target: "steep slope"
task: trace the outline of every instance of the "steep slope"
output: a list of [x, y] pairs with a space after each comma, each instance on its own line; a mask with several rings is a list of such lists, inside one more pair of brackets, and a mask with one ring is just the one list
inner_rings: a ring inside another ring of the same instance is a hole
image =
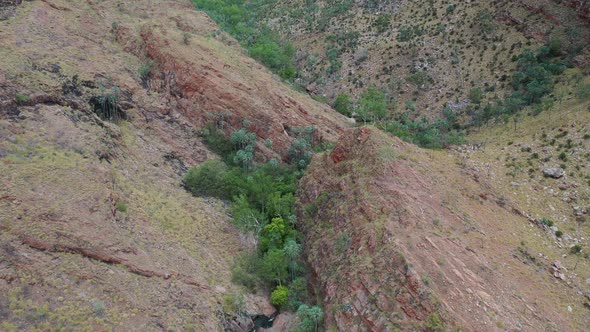
[[[298, 48], [297, 66], [302, 72], [300, 83], [313, 93], [325, 97], [331, 102], [340, 94], [349, 94], [354, 102], [368, 87], [375, 86], [397, 102], [397, 112], [409, 111], [412, 117], [419, 115], [437, 116], [445, 103], [465, 115], [472, 115], [479, 105], [470, 105], [470, 90], [480, 88], [486, 101], [510, 91], [510, 78], [515, 65], [513, 58], [527, 48], [534, 49], [550, 40], [557, 41], [568, 53], [573, 45], [587, 47], [589, 35], [587, 13], [587, 1], [450, 1], [363, 1], [335, 0], [316, 1], [262, 1], [260, 18]], [[575, 62], [579, 65], [588, 63], [587, 54], [578, 57]]]
[[583, 297], [578, 294], [579, 289], [555, 281], [551, 260], [528, 248], [528, 239], [543, 235], [544, 231], [513, 210], [477, 173], [462, 166], [461, 161], [444, 152], [424, 151], [369, 126], [347, 131], [340, 143], [331, 153], [316, 156], [302, 183], [299, 205], [306, 235], [307, 257], [317, 279], [317, 286], [325, 305], [327, 327], [350, 331], [462, 329], [472, 331], [509, 330], [582, 330], [589, 324]]
[[[260, 158], [283, 157], [291, 141], [290, 130], [303, 126], [315, 126], [319, 139], [333, 140], [346, 124], [344, 118], [306, 96], [289, 89], [258, 64], [245, 56], [230, 37], [218, 34], [216, 25], [187, 1], [48, 1], [2, 2], [0, 26], [0, 234], [0, 330], [66, 329], [71, 330], [193, 330], [246, 329], [248, 322], [233, 321], [224, 315], [224, 299], [244, 291], [231, 283], [230, 270], [234, 259], [249, 245], [231, 224], [223, 202], [193, 197], [181, 187], [181, 177], [189, 167], [215, 157], [201, 142], [199, 134], [205, 122], [214, 121], [229, 133], [248, 120], [261, 139], [273, 139], [272, 150], [263, 146]], [[263, 295], [246, 295], [244, 310], [253, 314], [274, 312]]]
[[20, 4], [17, 8], [15, 16], [3, 22], [1, 55], [3, 59], [2, 76], [12, 88], [3, 90], [5, 100], [13, 101], [16, 93], [29, 97], [28, 105], [46, 101], [85, 107], [90, 94], [98, 95], [100, 86], [107, 88], [118, 87], [125, 107], [135, 106], [139, 109], [177, 117], [182, 113], [192, 124], [201, 125], [207, 121], [223, 121], [227, 131], [241, 127], [244, 120], [250, 120], [250, 130], [257, 132], [262, 139], [273, 139], [275, 150], [284, 153], [292, 138], [288, 137], [292, 128], [314, 125], [322, 138], [334, 140], [345, 124], [344, 118], [333, 112], [326, 106], [316, 102], [282, 85], [263, 67], [241, 53], [241, 49], [231, 37], [218, 33], [218, 28], [205, 14], [195, 11], [189, 1], [176, 1], [162, 2], [157, 5], [145, 1], [123, 3], [84, 1], [73, 3], [55, 0]]

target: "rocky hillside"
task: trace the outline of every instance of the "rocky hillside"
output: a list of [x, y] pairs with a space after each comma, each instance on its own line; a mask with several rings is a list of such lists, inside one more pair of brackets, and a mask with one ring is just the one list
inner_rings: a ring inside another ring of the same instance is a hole
[[[334, 143], [335, 149], [315, 155], [297, 190], [297, 216], [259, 227], [269, 237], [290, 227], [293, 258], [283, 279], [305, 276], [297, 286], [310, 304], [302, 315], [282, 310], [271, 330], [290, 331], [299, 328], [348, 331], [461, 330], [585, 331], [590, 325], [589, 195], [590, 85], [587, 74], [588, 2], [584, 1], [358, 1], [251, 1], [246, 8], [240, 0], [226, 14], [236, 19], [246, 14], [250, 25], [233, 24], [242, 32], [265, 23], [295, 43], [299, 77], [287, 84], [248, 55], [254, 56], [285, 77], [296, 73], [274, 56], [288, 54], [266, 29], [261, 43], [236, 41], [192, 3], [216, 7], [217, 0], [118, 1], [75, 0], [0, 1], [0, 331], [57, 330], [250, 331], [254, 324], [250, 316], [276, 314], [267, 290], [232, 283], [232, 268], [252, 269], [235, 263], [247, 252], [256, 254], [256, 238], [237, 230], [226, 201], [190, 195], [181, 182], [188, 169], [214, 159], [229, 159], [212, 151], [211, 133], [229, 135], [243, 127], [256, 162], [290, 160], [292, 142], [298, 142], [305, 163], [291, 169], [300, 175], [312, 150], [311, 143]], [[425, 150], [391, 136], [421, 133], [425, 142], [438, 140], [436, 147], [448, 146], [462, 124], [456, 119], [509, 91], [509, 76], [519, 63], [515, 54], [559, 39], [557, 58], [568, 58], [574, 69], [550, 62], [535, 65], [559, 69], [551, 89], [535, 107], [471, 131], [468, 145], [441, 150]], [[376, 121], [376, 125], [352, 128], [351, 120], [294, 88], [299, 82], [318, 100], [348, 93], [354, 103], [371, 85], [385, 92], [386, 102], [367, 99], [366, 108], [410, 110], [412, 119], [424, 114], [436, 118], [444, 103], [451, 107], [445, 126], [422, 128], [426, 123]], [[223, 170], [236, 176], [250, 173], [235, 162]], [[306, 257], [308, 269], [298, 267], [299, 251]], [[279, 260], [284, 248], [272, 248]], [[299, 141], [301, 131], [314, 135]]]
[[[515, 58], [525, 49], [534, 49], [550, 41], [558, 42], [566, 53], [573, 55], [575, 49], [588, 45], [588, 1], [582, 1], [440, 1], [355, 1], [345, 0], [323, 1], [260, 1], [273, 4], [262, 7], [260, 17], [284, 38], [292, 42], [298, 50], [296, 57], [297, 68], [301, 71], [300, 83], [313, 94], [325, 97], [332, 104], [340, 93], [348, 95], [355, 102], [368, 87], [377, 87], [397, 104], [396, 113], [410, 112], [411, 116], [422, 115], [436, 118], [445, 103], [469, 118], [477, 110], [479, 102], [469, 106], [475, 91], [483, 96], [483, 100], [492, 100], [510, 92], [511, 76], [516, 66]], [[579, 64], [588, 64], [588, 55], [579, 55], [575, 62]]]
[[[345, 331], [442, 330], [490, 331], [495, 330], [583, 330], [589, 325], [585, 298], [578, 293], [584, 288], [583, 281], [570, 279], [571, 263], [563, 264], [557, 261], [560, 257], [549, 252], [554, 250], [543, 227], [526, 218], [505, 197], [494, 194], [493, 186], [479, 173], [461, 164], [461, 160], [442, 152], [420, 150], [369, 126], [348, 131], [334, 151], [316, 157], [302, 183], [299, 204], [305, 230], [308, 255], [327, 314], [326, 327]], [[562, 281], [554, 276], [561, 273], [569, 275]], [[586, 260], [579, 265], [589, 265]]]
[[[220, 330], [225, 320], [223, 299], [244, 292], [230, 281], [230, 270], [236, 256], [251, 246], [233, 226], [222, 201], [193, 197], [181, 187], [181, 178], [189, 167], [215, 157], [203, 144], [199, 135], [205, 122], [212, 121], [228, 132], [249, 120], [249, 128], [262, 138], [275, 141], [271, 148], [262, 146], [261, 159], [285, 155], [293, 128], [314, 125], [319, 139], [334, 140], [346, 125], [344, 118], [323, 105], [286, 87], [261, 66], [244, 55], [230, 36], [217, 33], [217, 26], [186, 1], [151, 2], [85, 1], [1, 1], [0, 42], [0, 264], [0, 331], [68, 329], [73, 330], [121, 330], [132, 326], [137, 330]], [[273, 313], [265, 295], [246, 295], [245, 306], [248, 313]]]

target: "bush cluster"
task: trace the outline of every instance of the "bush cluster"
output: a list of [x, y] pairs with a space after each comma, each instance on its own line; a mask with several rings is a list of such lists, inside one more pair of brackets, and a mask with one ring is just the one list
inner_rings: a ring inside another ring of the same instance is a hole
[[[460, 130], [461, 127], [458, 122], [458, 117], [454, 111], [447, 107], [442, 110], [442, 118], [431, 122], [425, 118], [417, 119], [413, 119], [410, 112], [415, 112], [417, 105], [411, 100], [406, 101], [406, 107], [409, 111], [395, 117], [391, 115], [396, 103], [395, 99], [389, 97], [384, 93], [376, 88], [370, 86], [361, 96], [356, 106], [357, 107], [347, 106], [354, 110], [354, 116], [365, 123], [370, 122], [374, 124], [378, 127], [404, 140], [425, 148], [438, 149], [453, 145], [465, 143], [464, 132]], [[347, 95], [342, 95], [337, 98], [336, 108], [337, 105], [341, 113], [347, 110], [346, 106], [349, 101]]]
[[210, 160], [197, 167], [189, 169], [183, 180], [185, 188], [196, 196], [212, 196], [231, 201], [231, 212], [235, 225], [245, 232], [254, 234], [258, 243], [256, 252], [249, 253], [237, 261], [232, 273], [232, 280], [251, 289], [257, 286], [264, 286], [272, 289], [271, 302], [278, 307], [295, 310], [308, 299], [304, 268], [302, 262], [301, 234], [297, 231], [294, 207], [297, 182], [311, 157], [315, 127], [296, 128], [292, 131], [299, 135], [289, 150], [290, 164], [283, 165], [274, 160], [263, 164], [254, 163], [252, 158], [248, 158], [250, 164], [244, 168], [244, 161], [239, 155], [245, 151], [254, 155], [257, 137], [245, 128], [234, 131], [228, 140], [213, 124], [205, 131], [205, 141], [214, 144], [211, 149], [222, 152], [222, 160]]
[[[520, 55], [514, 57], [513, 60], [517, 62], [517, 67], [510, 80], [510, 82], [513, 92], [502, 100], [498, 98], [487, 104], [474, 114], [472, 124], [477, 125], [495, 118], [505, 118], [516, 113], [525, 107], [532, 105], [540, 105], [544, 97], [552, 92], [555, 82], [555, 77], [563, 72], [570, 64], [568, 58], [563, 52], [560, 44], [557, 40], [553, 40], [541, 47], [535, 52], [529, 49], [525, 49]], [[481, 96], [476, 96], [475, 101], [481, 101]]]

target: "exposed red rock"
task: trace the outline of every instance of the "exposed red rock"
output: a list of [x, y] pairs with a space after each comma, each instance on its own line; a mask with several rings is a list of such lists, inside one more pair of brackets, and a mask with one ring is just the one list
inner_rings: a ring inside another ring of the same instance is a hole
[[[570, 329], [569, 322], [549, 305], [535, 310], [521, 310], [540, 300], [528, 292], [531, 281], [540, 282], [534, 270], [519, 267], [503, 268], [500, 263], [513, 259], [509, 253], [518, 243], [518, 238], [473, 246], [477, 238], [506, 237], [500, 220], [510, 219], [528, 225], [528, 220], [492, 202], [481, 203], [468, 198], [482, 192], [483, 183], [465, 177], [452, 161], [443, 156], [437, 157], [368, 126], [347, 131], [331, 154], [316, 157], [302, 182], [299, 205], [300, 216], [306, 235], [305, 248], [325, 307], [327, 327], [345, 331], [427, 330], [440, 328], [482, 331], [499, 324], [509, 329], [525, 324], [536, 331], [547, 324], [546, 319], [559, 329]], [[528, 280], [519, 280], [518, 273], [527, 275]], [[496, 319], [485, 313], [492, 309]]]

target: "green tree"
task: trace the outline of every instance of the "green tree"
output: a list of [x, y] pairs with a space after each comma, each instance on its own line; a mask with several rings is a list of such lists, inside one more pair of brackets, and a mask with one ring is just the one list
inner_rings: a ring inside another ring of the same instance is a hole
[[263, 228], [261, 236], [260, 247], [261, 251], [265, 251], [271, 249], [279, 249], [283, 247], [284, 241], [287, 236], [292, 230], [291, 226], [287, 224], [283, 218], [279, 217], [274, 217], [270, 223]]
[[304, 331], [318, 331], [319, 325], [324, 316], [322, 309], [318, 306], [313, 306], [311, 307], [305, 304], [303, 304], [298, 308], [297, 313], [301, 321], [300, 329]]
[[251, 168], [253, 163], [254, 153], [254, 147], [252, 146], [247, 146], [246, 148], [237, 151], [233, 159], [233, 162], [237, 165], [238, 165], [242, 166], [245, 171], [248, 172]]
[[261, 275], [262, 279], [268, 282], [280, 285], [284, 283], [287, 279], [289, 274], [287, 261], [283, 250], [279, 249], [272, 249], [265, 253], [262, 259], [259, 270], [259, 274]]
[[301, 169], [305, 168], [311, 160], [313, 154], [312, 151], [312, 140], [313, 134], [305, 135], [307, 134], [300, 134], [298, 138], [293, 141], [287, 152], [292, 163], [296, 165]]
[[252, 232], [257, 235], [259, 234], [266, 224], [267, 220], [266, 216], [260, 211], [252, 207], [245, 194], [241, 194], [234, 197], [231, 211], [232, 211], [233, 220], [236, 225], [239, 228], [243, 230]]
[[199, 167], [195, 168], [195, 167], [189, 169], [183, 180], [184, 186], [194, 195], [200, 196], [205, 195], [223, 198], [229, 198], [229, 192], [225, 180], [225, 175], [227, 171], [226, 165], [222, 162], [218, 160], [208, 160]]
[[365, 122], [373, 121], [373, 122], [382, 120], [386, 119], [389, 115], [388, 104], [385, 94], [374, 87], [370, 87], [361, 95], [356, 112], [361, 119]]
[[238, 130], [231, 133], [230, 138], [231, 141], [234, 145], [237, 151], [245, 148], [248, 146], [251, 146], [255, 144], [256, 138], [256, 134], [251, 132], [248, 132], [246, 128], [242, 128]]
[[278, 217], [287, 218], [292, 214], [293, 206], [295, 203], [295, 196], [291, 193], [287, 193], [285, 194], [278, 191], [273, 192], [267, 197], [266, 204], [267, 211], [269, 216], [274, 216]]
[[346, 94], [339, 94], [336, 99], [333, 106], [335, 110], [344, 115], [348, 117], [352, 116], [351, 107], [352, 104], [350, 100], [350, 96]]
[[284, 306], [287, 304], [289, 296], [289, 289], [284, 286], [280, 285], [275, 288], [271, 294], [271, 303], [279, 308]]
[[297, 243], [293, 238], [288, 238], [283, 248], [285, 255], [289, 261], [289, 267], [291, 274], [291, 280], [294, 281], [295, 277], [296, 264], [302, 249], [301, 245]]

